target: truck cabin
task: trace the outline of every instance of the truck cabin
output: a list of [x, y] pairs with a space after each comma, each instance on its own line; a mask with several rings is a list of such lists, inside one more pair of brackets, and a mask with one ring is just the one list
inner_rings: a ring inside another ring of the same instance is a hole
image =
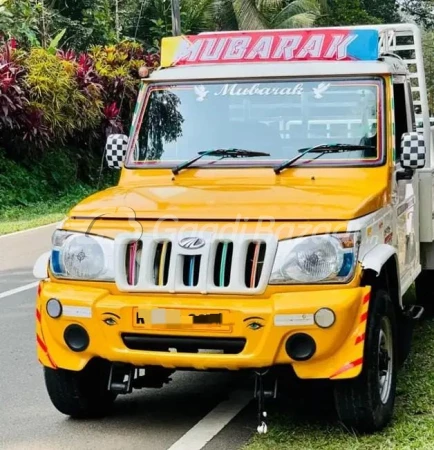
[[[382, 53], [378, 30], [360, 28], [349, 34], [347, 30], [332, 33], [327, 29], [323, 30], [234, 33], [205, 33], [186, 38], [167, 38], [163, 40], [161, 67], [143, 80], [136, 114], [134, 118], [125, 164], [127, 169], [152, 168], [172, 168], [205, 152], [217, 149], [238, 149], [264, 153], [254, 158], [222, 158], [212, 163], [212, 167], [275, 167], [276, 163], [297, 157], [306, 149], [332, 144], [357, 145], [366, 147], [351, 152], [307, 154], [299, 160], [313, 166], [375, 166], [384, 163], [388, 147], [395, 162], [399, 162], [402, 134], [417, 130], [410, 73], [406, 62], [393, 52]], [[391, 126], [394, 120], [396, 133], [392, 145], [387, 145]], [[207, 161], [204, 155], [193, 167]], [[359, 41], [356, 46], [350, 36], [357, 36]]]

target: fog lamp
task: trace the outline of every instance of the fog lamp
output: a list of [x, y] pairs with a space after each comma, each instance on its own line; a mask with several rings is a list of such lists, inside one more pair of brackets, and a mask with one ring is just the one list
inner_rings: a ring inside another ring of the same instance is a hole
[[87, 349], [90, 341], [89, 336], [86, 330], [81, 326], [77, 324], [71, 324], [65, 329], [64, 334], [64, 340], [67, 345], [72, 351], [77, 352], [81, 352]]
[[316, 350], [316, 343], [312, 337], [304, 333], [296, 333], [288, 338], [285, 347], [287, 353], [289, 357], [296, 361], [306, 361], [310, 359], [315, 354]]
[[318, 326], [322, 328], [328, 328], [332, 326], [335, 322], [335, 315], [333, 311], [331, 309], [327, 308], [320, 308], [314, 315], [314, 320], [317, 325]]
[[61, 316], [62, 312], [62, 306], [59, 300], [55, 299], [56, 298], [52, 298], [50, 299], [49, 299], [46, 305], [46, 310], [48, 314], [51, 318], [58, 318]]

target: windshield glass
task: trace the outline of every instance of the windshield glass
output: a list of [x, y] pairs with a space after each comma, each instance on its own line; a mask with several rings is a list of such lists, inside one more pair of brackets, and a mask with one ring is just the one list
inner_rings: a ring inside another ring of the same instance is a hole
[[227, 165], [270, 165], [278, 161], [290, 159], [299, 154], [299, 150], [323, 144], [342, 144], [365, 145], [373, 148], [338, 153], [318, 154], [306, 154], [296, 165], [368, 165], [377, 164], [383, 160], [381, 115], [382, 107], [382, 86], [380, 78], [346, 80], [338, 79], [249, 82], [160, 85], [154, 85], [148, 88], [147, 95], [135, 128], [138, 132], [133, 141], [127, 160], [127, 167], [139, 167], [154, 166], [170, 167], [195, 157], [201, 152], [218, 149], [239, 149], [269, 153], [271, 155], [250, 159], [224, 159], [208, 156], [196, 162], [195, 166], [206, 166], [213, 160], [212, 166]]

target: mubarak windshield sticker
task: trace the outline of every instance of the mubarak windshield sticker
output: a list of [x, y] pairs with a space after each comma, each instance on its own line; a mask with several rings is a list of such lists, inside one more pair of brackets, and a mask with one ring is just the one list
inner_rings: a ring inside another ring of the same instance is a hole
[[[226, 84], [211, 94], [204, 85], [198, 85], [194, 87], [197, 101], [202, 103], [209, 95], [216, 96], [248, 96], [298, 96], [302, 95], [305, 91], [303, 82], [292, 86], [274, 87], [265, 86], [258, 83], [247, 87], [237, 84]], [[316, 87], [312, 87], [312, 92], [315, 98], [319, 99], [323, 98], [323, 94], [330, 88], [331, 84], [322, 82]]]

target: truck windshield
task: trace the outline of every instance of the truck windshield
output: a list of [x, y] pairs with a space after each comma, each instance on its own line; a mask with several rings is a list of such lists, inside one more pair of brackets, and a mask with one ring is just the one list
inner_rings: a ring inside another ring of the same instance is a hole
[[345, 153], [328, 153], [319, 158], [314, 154], [308, 153], [299, 160], [297, 165], [371, 165], [380, 163], [383, 158], [382, 117], [382, 84], [379, 78], [345, 80], [339, 79], [242, 82], [158, 85], [149, 87], [135, 127], [138, 131], [127, 159], [127, 167], [173, 167], [182, 162], [195, 157], [198, 153], [215, 149], [228, 149], [239, 148], [251, 151], [264, 152], [270, 155], [251, 159], [239, 159], [207, 157], [201, 159], [194, 165], [204, 167], [212, 162], [212, 166], [274, 166], [277, 161], [290, 159], [296, 156], [300, 150], [324, 144], [341, 144], [362, 145], [369, 148]]

